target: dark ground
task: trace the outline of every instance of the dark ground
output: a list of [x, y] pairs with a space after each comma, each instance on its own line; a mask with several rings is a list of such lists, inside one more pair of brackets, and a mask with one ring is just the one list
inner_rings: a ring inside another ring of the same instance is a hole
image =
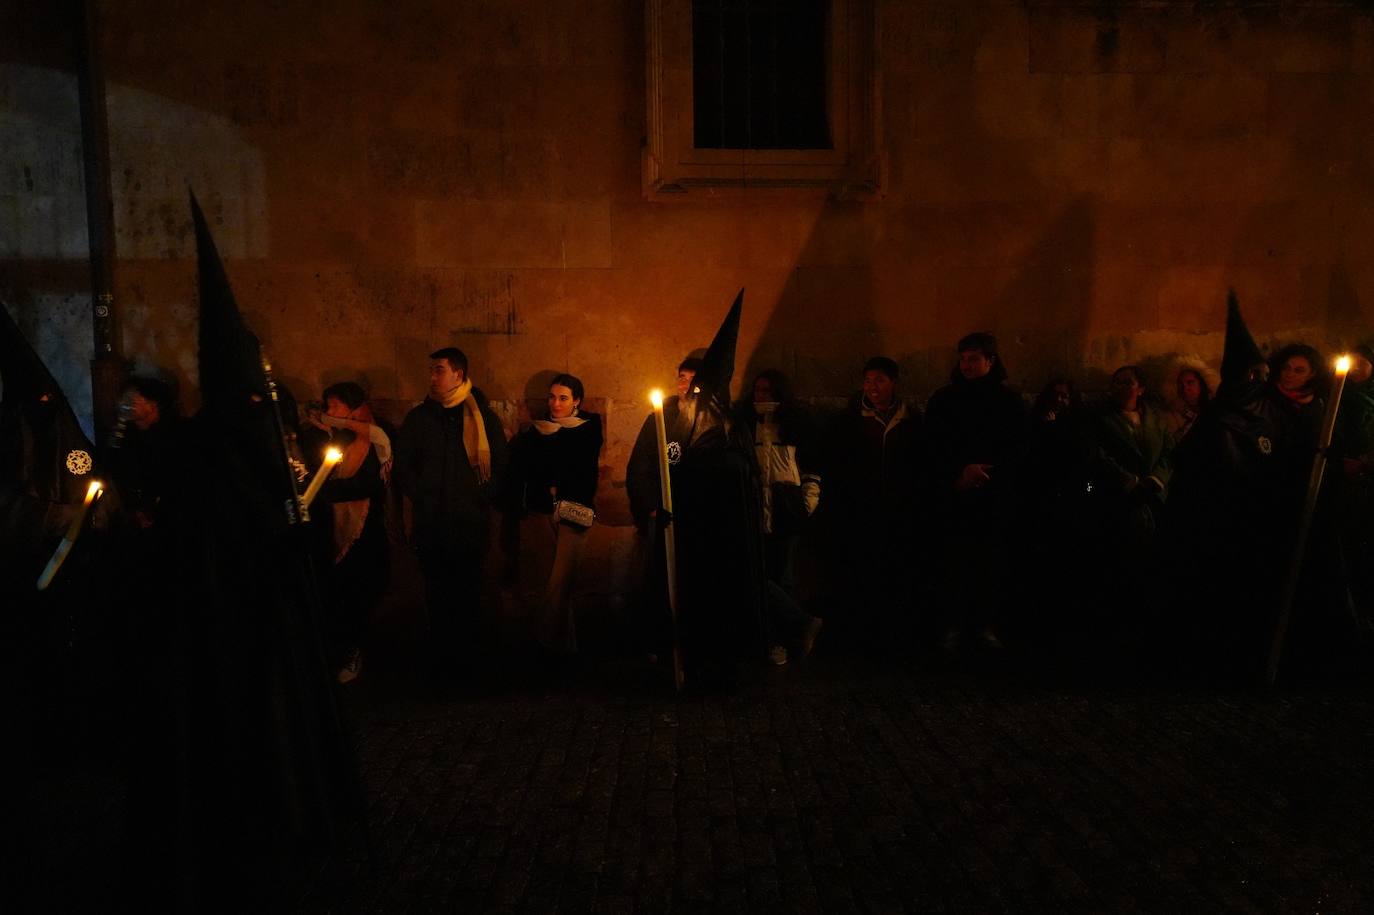
[[[355, 724], [376, 856], [369, 866], [358, 843], [341, 865], [318, 876], [300, 912], [555, 911], [918, 911], [1133, 910], [1370, 911], [1374, 905], [1373, 704], [1368, 677], [1292, 683], [1272, 692], [1146, 684], [1132, 677], [1069, 677], [1005, 657], [951, 665], [869, 660], [820, 650], [806, 662], [747, 670], [734, 692], [672, 697], [666, 672], [615, 652], [558, 674], [503, 662], [467, 684], [436, 689], [417, 676], [412, 644], [378, 644], [357, 683], [343, 690]], [[112, 759], [90, 745], [50, 768], [36, 791], [47, 814], [39, 911], [98, 911], [114, 883], [123, 788]]]

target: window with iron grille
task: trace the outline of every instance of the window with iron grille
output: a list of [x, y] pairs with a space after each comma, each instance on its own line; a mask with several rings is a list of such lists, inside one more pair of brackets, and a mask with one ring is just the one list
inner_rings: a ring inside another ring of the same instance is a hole
[[884, 166], [878, 119], [880, 84], [876, 58], [878, 0], [646, 0], [646, 130], [642, 161], [644, 193], [655, 201], [721, 198], [739, 193], [797, 195], [820, 193], [846, 199], [881, 198]]
[[833, 149], [827, 113], [828, 86], [827, 35], [829, 0], [692, 0], [694, 144], [697, 148], [734, 149]]

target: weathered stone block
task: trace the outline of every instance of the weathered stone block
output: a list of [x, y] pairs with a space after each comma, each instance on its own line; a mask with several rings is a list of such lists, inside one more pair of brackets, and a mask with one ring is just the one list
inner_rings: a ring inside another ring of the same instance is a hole
[[[525, 204], [495, 201], [460, 200], [453, 202], [420, 202], [416, 208], [418, 258], [424, 263], [446, 263], [464, 267], [561, 267], [569, 265], [569, 219], [578, 210], [557, 204]], [[600, 227], [594, 221], [585, 228], [592, 234], [600, 230], [602, 238], [609, 238], [609, 210], [603, 207]], [[593, 211], [583, 207], [581, 213], [591, 215]]]
[[935, 2], [886, 4], [882, 9], [883, 57], [886, 69], [899, 72], [908, 71], [958, 73], [1012, 71], [1025, 73], [1028, 59], [1028, 39], [1025, 10], [1015, 5], [976, 3]]
[[1219, 137], [1263, 134], [1267, 122], [1268, 84], [1263, 78], [1246, 75], [1219, 76], [1209, 75], [1104, 74], [1065, 77], [1062, 84], [1065, 131], [1069, 136], [1106, 137]]
[[1374, 79], [1361, 75], [1335, 74], [1275, 74], [1268, 78], [1270, 88], [1267, 130], [1273, 135], [1318, 137], [1340, 134], [1368, 137], [1374, 122]]
[[1061, 134], [1058, 77], [1023, 73], [940, 74], [918, 82], [911, 88], [915, 95], [914, 131], [917, 138], [928, 139], [956, 136], [970, 143], [978, 143], [983, 137], [1024, 139], [1057, 137]]
[[1099, 193], [1108, 186], [1108, 143], [1094, 140], [988, 141], [965, 143], [956, 138], [918, 143], [903, 166], [904, 196], [910, 201], [943, 205], [1025, 202], [1057, 202], [1082, 194]]

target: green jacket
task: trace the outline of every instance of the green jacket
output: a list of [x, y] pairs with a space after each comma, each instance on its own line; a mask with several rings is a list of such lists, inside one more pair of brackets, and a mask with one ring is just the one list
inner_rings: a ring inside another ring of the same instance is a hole
[[1094, 487], [1103, 487], [1105, 495], [1125, 495], [1133, 490], [1141, 480], [1152, 477], [1159, 482], [1161, 491], [1158, 497], [1161, 501], [1165, 498], [1171, 473], [1170, 457], [1173, 445], [1162, 412], [1142, 402], [1140, 406], [1141, 422], [1138, 428], [1133, 425], [1110, 403], [1095, 411], [1086, 425], [1091, 440], [1087, 452], [1090, 456], [1090, 478]]

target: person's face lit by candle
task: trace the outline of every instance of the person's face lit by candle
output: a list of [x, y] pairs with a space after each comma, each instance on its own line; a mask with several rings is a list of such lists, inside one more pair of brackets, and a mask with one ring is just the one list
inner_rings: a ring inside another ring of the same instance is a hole
[[579, 406], [580, 400], [574, 398], [572, 390], [566, 385], [555, 384], [550, 387], [548, 397], [548, 407], [550, 416], [553, 420], [571, 417]]
[[1313, 367], [1307, 358], [1303, 356], [1292, 356], [1285, 361], [1280, 370], [1279, 387], [1289, 393], [1298, 393], [1304, 391], [1311, 382], [1314, 375]]
[[870, 406], [879, 410], [884, 410], [891, 406], [894, 398], [896, 382], [882, 370], [870, 369], [863, 374], [863, 393]]
[[696, 374], [695, 370], [689, 369], [680, 369], [677, 375], [677, 393], [679, 397], [685, 397], [691, 387]]
[[137, 391], [130, 391], [125, 398], [128, 418], [135, 428], [141, 431], [147, 431], [160, 420], [160, 409], [156, 401], [151, 400], [145, 397]]
[[328, 397], [325, 402], [325, 414], [333, 418], [344, 419], [349, 417], [351, 411], [347, 404], [335, 397]]
[[1184, 370], [1179, 373], [1177, 380], [1177, 389], [1180, 400], [1190, 409], [1197, 409], [1201, 400], [1202, 390], [1202, 384], [1198, 373], [1192, 370]]

